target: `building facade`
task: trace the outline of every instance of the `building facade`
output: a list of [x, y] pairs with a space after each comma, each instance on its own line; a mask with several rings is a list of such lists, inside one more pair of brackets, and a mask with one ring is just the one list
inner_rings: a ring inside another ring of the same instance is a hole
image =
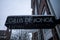
[[10, 40], [11, 32], [8, 28], [7, 30], [0, 30], [0, 40]]
[[[32, 12], [33, 15], [45, 15], [43, 16], [51, 15], [55, 16], [56, 19], [59, 19], [60, 18], [59, 13], [60, 13], [59, 10], [60, 10], [59, 7], [60, 6], [59, 3], [60, 0], [31, 0], [31, 4]], [[38, 40], [60, 40], [60, 33], [59, 28], [60, 30], [59, 26], [60, 28], [60, 24], [58, 25], [56, 25], [55, 28], [51, 29], [40, 29], [40, 35], [43, 35], [39, 37], [41, 37], [42, 38]]]

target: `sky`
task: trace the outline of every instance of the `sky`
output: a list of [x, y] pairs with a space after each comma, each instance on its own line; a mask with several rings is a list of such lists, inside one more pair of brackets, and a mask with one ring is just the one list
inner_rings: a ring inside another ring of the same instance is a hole
[[7, 18], [7, 16], [14, 15], [31, 15], [32, 14], [31, 10], [32, 12], [31, 5], [31, 0], [0, 0], [0, 30], [6, 30], [5, 22]]

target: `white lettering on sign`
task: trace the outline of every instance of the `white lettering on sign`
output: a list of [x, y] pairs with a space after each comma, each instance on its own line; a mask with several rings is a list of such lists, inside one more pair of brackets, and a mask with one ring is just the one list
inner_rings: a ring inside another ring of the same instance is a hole
[[42, 18], [38, 18], [34, 19], [33, 23], [37, 22], [38, 24], [38, 22], [42, 22]]
[[23, 19], [21, 18], [16, 20], [18, 20], [17, 24], [18, 23], [23, 23]]
[[8, 18], [8, 23], [15, 23], [16, 19], [12, 18], [10, 18], [9, 20]]
[[26, 24], [31, 23], [32, 23], [32, 18], [27, 17], [29, 18], [26, 17], [24, 21]]
[[44, 22], [53, 22], [52, 19], [53, 18], [46, 18], [45, 17]]
[[52, 19], [53, 18], [37, 18], [35, 19], [34, 19], [33, 23], [38, 22], [36, 23], [41, 22], [39, 23], [46, 22], [53, 22]]
[[44, 18], [40, 17], [36, 18], [32, 17], [28, 17], [22, 18], [24, 17], [20, 18], [10, 18], [8, 19], [8, 23], [27, 23], [25, 24], [32, 23], [40, 23], [49, 22], [53, 22], [53, 19], [50, 17], [46, 17]]

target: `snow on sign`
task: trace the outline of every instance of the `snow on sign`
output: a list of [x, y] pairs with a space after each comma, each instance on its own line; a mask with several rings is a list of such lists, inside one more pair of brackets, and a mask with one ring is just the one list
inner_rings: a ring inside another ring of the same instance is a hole
[[5, 24], [8, 28], [13, 29], [35, 29], [48, 28], [54, 28], [55, 25], [54, 20], [55, 22], [55, 17], [53, 16], [44, 16], [36, 15], [38, 16], [32, 15], [26, 15], [24, 16], [8, 16]]

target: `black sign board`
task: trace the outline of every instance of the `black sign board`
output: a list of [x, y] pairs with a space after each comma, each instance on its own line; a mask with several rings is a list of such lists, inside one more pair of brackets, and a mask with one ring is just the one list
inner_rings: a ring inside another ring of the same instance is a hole
[[44, 16], [36, 15], [38, 16], [32, 15], [27, 15], [23, 16], [8, 16], [5, 24], [8, 28], [13, 29], [35, 29], [48, 28], [54, 28], [55, 26], [55, 22], [54, 24], [55, 20], [55, 17], [53, 16]]

